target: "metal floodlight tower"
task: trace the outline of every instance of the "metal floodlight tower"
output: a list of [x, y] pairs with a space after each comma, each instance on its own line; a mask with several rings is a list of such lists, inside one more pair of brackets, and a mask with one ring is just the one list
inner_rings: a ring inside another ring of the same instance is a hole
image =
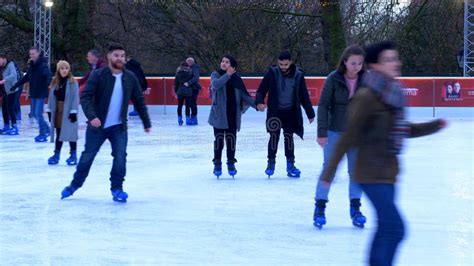
[[50, 65], [51, 57], [51, 9], [53, 5], [53, 0], [35, 0], [34, 13], [35, 14], [34, 21], [34, 46], [38, 48], [43, 54], [47, 60], [49, 66]]
[[464, 50], [462, 58], [463, 64], [463, 73], [464, 77], [474, 77], [474, 0], [465, 0], [464, 3]]

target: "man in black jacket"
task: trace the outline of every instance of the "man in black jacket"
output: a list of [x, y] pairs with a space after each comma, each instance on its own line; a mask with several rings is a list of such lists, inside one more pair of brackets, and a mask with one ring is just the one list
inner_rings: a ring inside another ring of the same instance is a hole
[[32, 109], [31, 112], [37, 120], [39, 125], [39, 135], [35, 137], [35, 142], [45, 142], [50, 133], [50, 129], [43, 116], [45, 100], [48, 96], [48, 88], [51, 82], [52, 76], [50, 69], [45, 58], [35, 46], [29, 49], [29, 66], [26, 75], [12, 87], [16, 88], [21, 86], [28, 81], [30, 85], [29, 91]]
[[189, 56], [186, 60], [186, 62], [191, 68], [193, 75], [193, 77], [183, 85], [187, 86], [191, 87], [193, 92], [192, 97], [192, 101], [190, 106], [186, 105], [186, 113], [191, 113], [190, 117], [186, 116], [186, 124], [189, 125], [196, 125], [198, 124], [197, 113], [198, 115], [197, 103], [197, 99], [201, 89], [201, 86], [199, 82], [200, 76], [200, 66], [196, 63], [194, 58]]
[[[303, 71], [294, 65], [289, 52], [282, 52], [278, 59], [278, 66], [271, 67], [264, 77], [259, 86], [256, 96], [256, 103], [259, 111], [264, 111], [267, 105], [268, 106], [266, 127], [270, 135], [268, 146], [268, 164], [265, 172], [269, 177], [274, 174], [276, 156], [281, 129], [283, 128], [285, 149], [285, 154], [287, 161], [287, 173], [288, 177], [300, 177], [301, 171], [294, 166], [295, 161], [293, 135], [295, 133], [302, 138], [304, 133], [302, 113], [300, 106], [304, 108], [310, 123], [314, 122], [315, 113], [312, 106], [307, 89]], [[268, 104], [265, 105], [264, 100], [268, 92]]]
[[[149, 94], [151, 90], [146, 79], [146, 77], [140, 63], [136, 60], [134, 59], [130, 56], [128, 56], [127, 59], [125, 66], [126, 69], [134, 73], [139, 82], [141, 88], [144, 94]], [[136, 110], [135, 109], [128, 114], [131, 116], [138, 116], [138, 114]]]
[[97, 153], [102, 145], [107, 139], [110, 141], [112, 148], [113, 163], [110, 177], [113, 200], [119, 202], [126, 202], [128, 195], [124, 190], [122, 186], [126, 171], [126, 151], [128, 135], [127, 132], [127, 113], [128, 103], [131, 99], [144, 125], [145, 132], [150, 133], [151, 125], [143, 95], [136, 77], [132, 72], [124, 69], [125, 61], [125, 52], [123, 47], [118, 45], [112, 45], [109, 49], [108, 54], [109, 66], [93, 71], [87, 82], [81, 97], [81, 104], [84, 112], [88, 120], [88, 124], [86, 132], [86, 138], [85, 149], [82, 154], [71, 184], [62, 190], [62, 199], [71, 196], [76, 190], [82, 186], [89, 172], [90, 168]]

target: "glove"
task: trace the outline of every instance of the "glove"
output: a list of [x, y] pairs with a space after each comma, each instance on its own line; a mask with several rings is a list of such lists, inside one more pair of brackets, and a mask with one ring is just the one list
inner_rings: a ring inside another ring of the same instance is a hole
[[69, 115], [69, 120], [73, 123], [77, 122], [77, 115], [76, 113], [72, 113], [70, 114]]
[[47, 112], [49, 122], [51, 122], [51, 118], [52, 118], [51, 112]]

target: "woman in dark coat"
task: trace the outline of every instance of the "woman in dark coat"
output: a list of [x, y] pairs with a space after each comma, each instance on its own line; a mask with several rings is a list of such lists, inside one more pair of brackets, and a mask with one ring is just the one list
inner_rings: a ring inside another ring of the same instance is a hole
[[[324, 158], [323, 169], [327, 166], [336, 144], [345, 129], [347, 105], [360, 85], [362, 77], [364, 61], [364, 50], [360, 47], [355, 45], [346, 48], [340, 58], [337, 70], [331, 72], [327, 78], [323, 87], [317, 111], [318, 121], [317, 143], [323, 148]], [[364, 227], [367, 218], [360, 213], [360, 202], [362, 191], [360, 187], [353, 179], [354, 168], [357, 150], [353, 148], [346, 153], [348, 165], [348, 171], [350, 179], [349, 184], [350, 216], [354, 225], [358, 227]], [[323, 186], [319, 180], [316, 188], [315, 199], [315, 209], [313, 217], [313, 224], [320, 229], [326, 223], [325, 208], [328, 201], [329, 187]]]

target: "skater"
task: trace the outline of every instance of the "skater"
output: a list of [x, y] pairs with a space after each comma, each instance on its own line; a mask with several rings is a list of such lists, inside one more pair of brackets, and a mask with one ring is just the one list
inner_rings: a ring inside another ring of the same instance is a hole
[[259, 111], [264, 111], [267, 106], [263, 103], [268, 92], [268, 106], [266, 126], [270, 137], [268, 144], [268, 164], [265, 172], [269, 178], [274, 174], [278, 144], [281, 130], [283, 128], [285, 149], [285, 154], [287, 161], [287, 177], [299, 178], [301, 173], [299, 169], [295, 167], [295, 161], [293, 135], [295, 133], [302, 138], [304, 133], [302, 112], [300, 106], [304, 108], [310, 123], [314, 121], [315, 114], [310, 100], [304, 76], [304, 72], [293, 63], [290, 53], [286, 51], [281, 53], [278, 59], [278, 66], [272, 66], [265, 75], [259, 86], [256, 96], [256, 103]]
[[86, 83], [90, 76], [92, 72], [93, 71], [107, 66], [107, 62], [102, 59], [102, 54], [96, 49], [91, 49], [87, 54], [86, 58], [88, 62], [89, 66], [89, 70], [82, 79], [79, 80], [79, 87], [81, 87]]
[[127, 193], [123, 191], [123, 184], [126, 171], [126, 152], [128, 136], [127, 129], [127, 112], [129, 100], [132, 100], [138, 112], [143, 123], [145, 132], [149, 133], [151, 129], [151, 124], [141, 89], [135, 75], [131, 72], [125, 69], [125, 52], [123, 47], [119, 45], [111, 45], [107, 55], [110, 66], [93, 71], [86, 85], [81, 97], [81, 104], [86, 117], [88, 120], [88, 125], [86, 130], [85, 149], [82, 153], [75, 173], [71, 184], [62, 190], [62, 198], [66, 198], [72, 195], [76, 190], [82, 186], [85, 180], [88, 175], [94, 159], [102, 144], [107, 140], [111, 143], [113, 160], [112, 169], [110, 173], [111, 191], [114, 201], [121, 202], [126, 202], [128, 197]]
[[214, 168], [213, 172], [218, 179], [222, 172], [222, 151], [225, 143], [227, 150], [227, 166], [229, 175], [233, 177], [238, 173], [234, 165], [237, 161], [235, 157], [237, 132], [240, 130], [241, 120], [241, 115], [250, 107], [256, 108], [254, 100], [249, 94], [241, 78], [236, 72], [238, 65], [236, 59], [229, 55], [225, 55], [221, 61], [219, 70], [215, 71], [211, 74], [211, 81], [212, 103], [208, 122], [214, 128], [214, 159], [213, 157]]
[[[134, 73], [139, 82], [141, 88], [143, 92], [143, 94], [149, 94], [151, 90], [146, 79], [146, 77], [140, 63], [136, 60], [131, 57], [132, 56], [127, 56], [127, 61], [125, 65], [125, 68], [130, 71]], [[135, 108], [129, 114], [129, 116], [139, 116]]]
[[401, 91], [401, 85], [395, 78], [400, 76], [401, 64], [396, 46], [393, 42], [385, 41], [369, 45], [365, 50], [366, 54], [365, 60], [369, 69], [364, 75], [361, 86], [352, 99], [347, 112], [346, 130], [339, 141], [335, 146], [328, 165], [324, 169], [320, 179], [327, 187], [331, 183], [340, 160], [352, 147], [358, 148], [353, 179], [359, 183], [362, 189], [372, 203], [377, 213], [377, 229], [374, 236], [369, 257], [370, 265], [392, 265], [398, 246], [404, 235], [404, 224], [395, 202], [395, 190], [396, 176], [399, 172], [399, 168], [397, 156], [401, 151], [404, 137], [419, 137], [437, 132], [446, 125], [446, 121], [442, 119], [437, 119], [430, 122], [416, 124], [406, 121], [405, 110], [406, 101]]
[[192, 105], [192, 101], [193, 89], [189, 85], [188, 81], [193, 78], [193, 74], [191, 68], [185, 60], [178, 68], [175, 76], [174, 89], [176, 95], [178, 99], [177, 116], [178, 114], [178, 125], [183, 125], [182, 110], [183, 104], [185, 100], [186, 104], [186, 109], [185, 111], [186, 115], [186, 125], [190, 125], [188, 120], [190, 113], [190, 108], [188, 109], [189, 106]]
[[[345, 121], [347, 105], [360, 85], [362, 80], [364, 60], [364, 53], [363, 49], [355, 45], [346, 48], [342, 54], [338, 64], [337, 69], [329, 74], [323, 87], [317, 111], [318, 116], [317, 121], [318, 130], [317, 135], [317, 143], [323, 148], [324, 158], [323, 169], [327, 166], [335, 145], [340, 138], [342, 133], [345, 129]], [[352, 148], [346, 153], [348, 165], [349, 185], [350, 216], [354, 226], [363, 228], [367, 218], [360, 211], [360, 202], [362, 191], [358, 184], [353, 179], [356, 149]], [[321, 228], [326, 223], [325, 208], [328, 201], [329, 187], [325, 186], [319, 181], [316, 188], [315, 199], [315, 209], [313, 217], [313, 222], [316, 227]]]
[[186, 124], [189, 125], [198, 125], [198, 121], [197, 116], [198, 112], [197, 105], [197, 99], [201, 89], [201, 86], [199, 82], [200, 76], [200, 66], [196, 63], [194, 58], [193, 57], [189, 57], [185, 60], [191, 68], [193, 75], [192, 79], [186, 82], [185, 84], [186, 86], [190, 86], [192, 89], [192, 95], [190, 105], [186, 105], [186, 112], [187, 114], [191, 113], [191, 116], [186, 115]]
[[16, 82], [21, 78], [19, 70], [16, 66], [14, 61], [9, 61], [5, 53], [0, 53], [0, 92], [2, 95], [2, 112], [4, 123], [3, 129], [0, 129], [0, 135], [18, 135], [19, 133], [17, 125], [17, 117], [15, 112], [15, 108], [17, 104], [18, 98], [18, 87], [16, 88], [13, 87]]
[[30, 60], [29, 61], [29, 66], [27, 72], [14, 86], [15, 89], [23, 85], [24, 83], [29, 82], [29, 92], [33, 116], [37, 119], [39, 126], [39, 135], [35, 137], [35, 142], [46, 142], [47, 138], [50, 134], [50, 130], [48, 125], [43, 116], [45, 100], [48, 96], [48, 87], [51, 82], [51, 72], [45, 58], [36, 47], [32, 47], [29, 51]]
[[[70, 157], [65, 161], [69, 165], [77, 165], [77, 156], [78, 124], [77, 120], [79, 100], [79, 88], [78, 83], [73, 77], [70, 65], [67, 61], [60, 60], [57, 64], [56, 72], [50, 87], [47, 112], [51, 127], [51, 134], [50, 141], [55, 143], [54, 155], [48, 159], [48, 165], [54, 165], [59, 163], [61, 149], [64, 141], [68, 141], [70, 146]], [[56, 128], [56, 135], [55, 137], [54, 130]]]

